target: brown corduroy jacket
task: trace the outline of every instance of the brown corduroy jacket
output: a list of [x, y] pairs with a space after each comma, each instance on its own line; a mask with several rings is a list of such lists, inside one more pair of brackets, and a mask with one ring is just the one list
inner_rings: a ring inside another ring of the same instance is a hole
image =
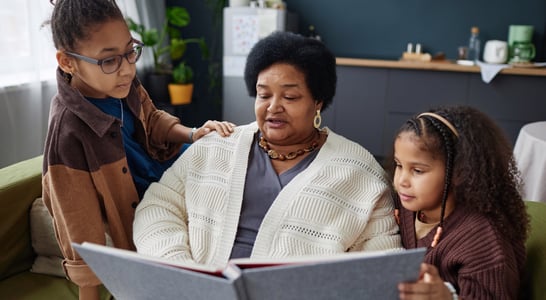
[[[116, 248], [134, 249], [132, 238], [132, 225], [134, 214], [139, 198], [126, 159], [119, 119], [104, 113], [86, 99], [66, 82], [58, 69], [57, 73], [58, 93], [53, 97], [50, 110], [49, 124], [44, 153], [43, 178], [43, 198], [54, 219], [55, 232], [65, 258], [63, 265], [68, 278], [81, 287], [96, 286], [100, 284], [99, 280], [72, 247], [71, 243], [91, 242], [101, 244], [106, 244], [105, 232], [109, 234]], [[182, 145], [166, 142], [168, 132], [175, 124], [179, 123], [179, 119], [155, 107], [136, 77], [125, 101], [135, 117], [135, 138], [153, 158], [160, 160], [168, 159], [179, 152]]]

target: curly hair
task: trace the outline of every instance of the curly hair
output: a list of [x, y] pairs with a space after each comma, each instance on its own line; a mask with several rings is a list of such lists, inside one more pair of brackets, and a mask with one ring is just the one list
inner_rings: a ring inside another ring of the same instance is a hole
[[121, 11], [114, 0], [49, 0], [54, 7], [51, 18], [48, 22], [51, 26], [53, 42], [56, 49], [61, 50], [75, 51], [77, 46], [78, 42], [88, 38], [92, 32], [92, 28], [105, 22], [111, 20], [118, 20], [125, 21]]
[[[528, 234], [529, 224], [529, 218], [520, 192], [521, 188], [521, 179], [513, 155], [512, 148], [503, 131], [496, 125], [494, 121], [481, 111], [468, 106], [438, 107], [429, 111], [447, 119], [455, 128], [459, 135], [457, 138], [446, 125], [434, 118], [426, 116], [415, 116], [402, 125], [395, 137], [404, 132], [412, 132], [419, 136], [424, 143], [428, 151], [443, 158], [446, 163], [446, 176], [444, 198], [451, 182], [455, 197], [456, 205], [468, 208], [483, 214], [497, 230], [499, 234], [510, 240], [525, 242]], [[392, 179], [394, 175], [394, 165], [389, 165], [388, 170]]]
[[248, 55], [244, 73], [244, 77], [248, 93], [252, 97], [256, 97], [256, 86], [259, 73], [274, 64], [279, 63], [286, 63], [291, 65], [304, 74], [305, 81], [315, 101], [319, 102], [323, 102], [322, 110], [326, 109], [331, 103], [335, 94], [337, 81], [335, 56], [331, 53], [323, 43], [315, 39], [309, 38], [293, 33], [281, 31], [277, 31], [262, 39], [255, 44]]

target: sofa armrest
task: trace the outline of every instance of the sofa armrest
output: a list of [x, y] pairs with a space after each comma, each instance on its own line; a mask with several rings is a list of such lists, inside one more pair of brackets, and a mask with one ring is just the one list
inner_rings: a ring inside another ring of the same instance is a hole
[[0, 280], [17, 273], [28, 270], [31, 268], [35, 255], [32, 248], [29, 215], [30, 208], [33, 202], [36, 198], [41, 196], [42, 190], [41, 181], [43, 156], [38, 156], [0, 169], [0, 217], [0, 254]]

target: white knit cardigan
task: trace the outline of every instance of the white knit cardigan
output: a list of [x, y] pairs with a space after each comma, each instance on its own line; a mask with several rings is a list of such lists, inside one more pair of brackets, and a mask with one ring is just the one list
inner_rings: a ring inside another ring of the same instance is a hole
[[[323, 255], [352, 251], [401, 249], [400, 235], [393, 214], [393, 202], [388, 189], [384, 171], [369, 152], [359, 145], [327, 129], [328, 135], [327, 140], [311, 164], [282, 189], [265, 216], [258, 233], [251, 256], [257, 258], [308, 255]], [[149, 255], [216, 266], [225, 266], [228, 262], [235, 238], [241, 210], [249, 153], [258, 126], [254, 123], [238, 127], [230, 137], [223, 138], [214, 133], [207, 135], [190, 147], [164, 174], [160, 181], [151, 185], [137, 208], [134, 223], [134, 239], [137, 251]]]

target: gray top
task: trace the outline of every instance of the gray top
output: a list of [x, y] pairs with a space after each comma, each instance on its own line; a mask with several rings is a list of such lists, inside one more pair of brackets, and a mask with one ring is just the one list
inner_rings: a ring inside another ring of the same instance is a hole
[[294, 177], [307, 168], [317, 155], [318, 150], [314, 151], [293, 167], [278, 176], [272, 165], [271, 160], [265, 151], [259, 147], [258, 142], [260, 134], [256, 133], [249, 156], [249, 160], [248, 169], [246, 177], [241, 211], [237, 233], [231, 255], [232, 258], [250, 257], [252, 250], [259, 228], [264, 217], [273, 202], [283, 187], [289, 183]]

